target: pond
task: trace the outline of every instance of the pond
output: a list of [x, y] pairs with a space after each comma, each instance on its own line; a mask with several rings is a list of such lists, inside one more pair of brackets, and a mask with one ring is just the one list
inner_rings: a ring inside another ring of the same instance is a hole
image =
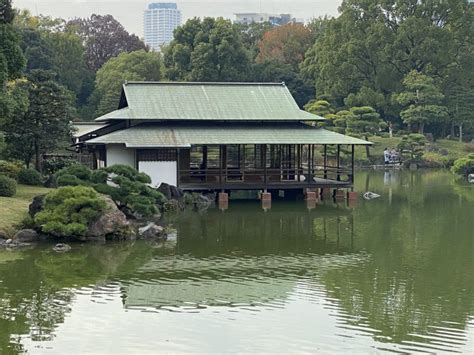
[[190, 352], [213, 353], [238, 352], [288, 353], [301, 352], [335, 353], [374, 352], [472, 352], [474, 348], [474, 187], [456, 182], [449, 172], [370, 171], [358, 173], [356, 183], [358, 191], [372, 191], [381, 195], [379, 199], [368, 201], [361, 199], [356, 206], [349, 208], [343, 204], [325, 203], [308, 210], [304, 201], [274, 201], [271, 210], [263, 211], [257, 201], [231, 201], [227, 211], [185, 212], [170, 221], [178, 231], [177, 239], [162, 244], [142, 242], [99, 245], [74, 245], [71, 253], [55, 254], [48, 245], [24, 251], [0, 251], [0, 353], [91, 353], [110, 354], [123, 353]]

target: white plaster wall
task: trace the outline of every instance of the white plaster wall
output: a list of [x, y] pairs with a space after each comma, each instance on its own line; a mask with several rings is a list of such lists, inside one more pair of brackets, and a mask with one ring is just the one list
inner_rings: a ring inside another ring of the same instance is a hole
[[117, 164], [121, 164], [130, 166], [135, 168], [135, 149], [130, 149], [125, 147], [125, 145], [117, 144], [107, 145], [107, 151], [106, 149], [107, 157], [107, 166], [111, 166]]
[[150, 176], [153, 186], [159, 186], [163, 182], [173, 186], [177, 186], [177, 161], [139, 161], [139, 171], [145, 173]]

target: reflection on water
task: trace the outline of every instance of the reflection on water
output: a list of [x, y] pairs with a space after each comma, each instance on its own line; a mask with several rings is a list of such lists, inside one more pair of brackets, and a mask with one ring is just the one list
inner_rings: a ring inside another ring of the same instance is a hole
[[78, 245], [68, 254], [56, 254], [46, 248], [0, 253], [0, 353], [75, 353], [79, 352], [112, 353], [131, 351], [138, 353], [163, 351], [180, 352], [366, 352], [386, 350], [400, 352], [441, 351], [472, 352], [474, 336], [474, 188], [455, 183], [452, 176], [445, 172], [381, 172], [360, 172], [357, 183], [357, 191], [372, 191], [383, 196], [371, 201], [360, 200], [355, 209], [329, 203], [308, 210], [305, 202], [274, 202], [271, 209], [264, 212], [258, 202], [231, 202], [227, 211], [186, 212], [169, 221], [178, 229], [178, 240], [159, 244], [141, 242], [102, 246]]

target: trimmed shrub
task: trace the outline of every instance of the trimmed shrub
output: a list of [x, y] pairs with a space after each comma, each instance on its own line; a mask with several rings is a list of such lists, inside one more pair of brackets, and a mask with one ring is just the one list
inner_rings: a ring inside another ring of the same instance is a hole
[[23, 169], [19, 172], [18, 176], [18, 180], [21, 184], [34, 186], [38, 186], [42, 185], [42, 179], [41, 175], [37, 170], [33, 169], [29, 168], [31, 169]]
[[88, 229], [89, 224], [94, 222], [106, 208], [106, 203], [98, 194], [95, 190], [90, 187], [82, 186], [67, 186], [51, 192], [46, 196], [45, 201], [44, 209], [35, 215], [34, 220], [36, 225], [40, 225], [43, 232], [58, 236], [84, 236]]
[[415, 163], [421, 161], [425, 150], [425, 145], [427, 141], [425, 136], [421, 134], [414, 134], [414, 133], [402, 137], [401, 141], [396, 148], [401, 152], [403, 159], [405, 163]]
[[81, 185], [93, 187], [97, 192], [110, 196], [120, 209], [139, 214], [143, 216], [148, 216], [158, 213], [157, 205], [162, 205], [166, 200], [163, 194], [155, 189], [151, 188], [147, 184], [151, 183], [151, 179], [148, 175], [139, 172], [134, 168], [124, 165], [115, 165], [97, 170], [93, 171], [82, 165], [77, 164], [60, 170], [56, 175], [58, 186], [79, 186]]
[[17, 184], [16, 180], [4, 175], [0, 175], [0, 196], [9, 197], [15, 196], [16, 192]]
[[52, 157], [47, 159], [46, 159], [43, 164], [44, 173], [49, 174], [54, 174], [64, 168], [77, 164], [77, 161], [71, 158], [63, 157]]
[[4, 175], [16, 180], [18, 179], [18, 175], [22, 169], [22, 164], [17, 162], [11, 162], [3, 160], [0, 160], [0, 175]]
[[58, 187], [63, 186], [75, 186], [86, 185], [89, 183], [86, 181], [82, 180], [75, 176], [70, 174], [63, 174], [65, 175], [56, 176], [56, 183]]
[[455, 161], [453, 166], [451, 169], [452, 172], [461, 176], [465, 176], [466, 177], [470, 174], [474, 174], [474, 153], [471, 153], [466, 156]]
[[88, 181], [90, 180], [91, 174], [91, 170], [87, 167], [81, 164], [76, 164], [66, 167], [57, 172], [56, 176], [59, 182], [59, 177], [60, 177], [64, 175], [71, 175], [76, 177], [81, 180]]

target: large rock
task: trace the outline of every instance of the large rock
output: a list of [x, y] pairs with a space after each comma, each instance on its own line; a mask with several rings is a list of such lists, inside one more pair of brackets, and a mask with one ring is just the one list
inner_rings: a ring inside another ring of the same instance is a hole
[[16, 243], [27, 243], [36, 242], [39, 240], [39, 236], [37, 232], [35, 230], [31, 229], [24, 229], [17, 232], [12, 240]]
[[70, 251], [72, 249], [70, 245], [62, 243], [58, 243], [60, 244], [56, 244], [53, 248], [53, 251], [60, 253], [62, 253]]
[[184, 193], [183, 191], [175, 186], [170, 185], [166, 183], [161, 183], [161, 184], [158, 189], [168, 200], [179, 200], [183, 197]]
[[165, 230], [163, 227], [159, 226], [152, 222], [149, 222], [147, 226], [140, 228], [139, 227], [138, 233], [140, 237], [147, 239], [166, 239], [166, 235]]
[[85, 239], [91, 238], [94, 239], [100, 238], [104, 238], [108, 235], [119, 233], [125, 228], [129, 226], [129, 222], [128, 222], [125, 214], [121, 211], [118, 208], [111, 198], [103, 196], [107, 206], [107, 210], [100, 216], [98, 220], [89, 226]]
[[43, 194], [44, 195], [39, 195], [34, 197], [32, 202], [29, 206], [29, 213], [31, 217], [33, 217], [39, 212], [43, 210], [44, 206], [45, 195]]

